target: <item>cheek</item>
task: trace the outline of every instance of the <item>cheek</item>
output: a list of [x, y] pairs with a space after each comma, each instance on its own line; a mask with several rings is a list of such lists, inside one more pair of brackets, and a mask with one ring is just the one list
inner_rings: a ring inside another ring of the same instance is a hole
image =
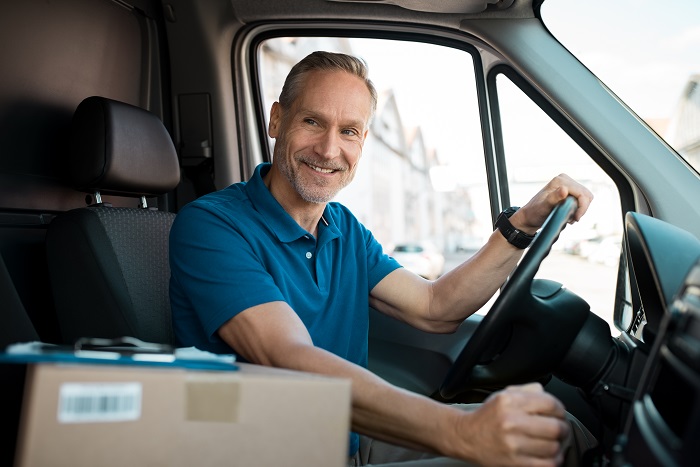
[[285, 140], [286, 144], [285, 145], [290, 151], [295, 152], [313, 146], [313, 140], [308, 133], [302, 130], [294, 129], [289, 131], [286, 135]]
[[356, 166], [360, 159], [361, 159], [363, 146], [360, 142], [349, 142], [345, 147], [346, 161], [352, 166]]

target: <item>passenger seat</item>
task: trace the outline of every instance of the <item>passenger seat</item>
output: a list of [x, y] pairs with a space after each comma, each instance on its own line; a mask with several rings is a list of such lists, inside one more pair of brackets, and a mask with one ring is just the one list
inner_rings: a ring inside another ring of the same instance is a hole
[[[168, 290], [170, 271], [168, 261], [168, 236], [175, 214], [147, 207], [146, 198], [164, 194], [174, 189], [180, 181], [179, 163], [171, 137], [158, 117], [144, 109], [102, 97], [86, 98], [75, 111], [72, 123], [70, 155], [68, 165], [69, 182], [78, 190], [94, 195], [95, 204], [61, 213], [50, 223], [46, 241], [49, 272], [61, 334], [65, 344], [86, 337], [115, 338], [128, 336], [155, 343], [174, 344]], [[134, 198], [134, 207], [114, 207], [102, 201], [102, 194]]]
[[3, 351], [8, 345], [18, 343], [39, 341], [39, 336], [20, 299], [17, 293], [2, 256], [0, 256], [0, 297], [2, 297], [2, 306], [0, 312], [0, 351]]

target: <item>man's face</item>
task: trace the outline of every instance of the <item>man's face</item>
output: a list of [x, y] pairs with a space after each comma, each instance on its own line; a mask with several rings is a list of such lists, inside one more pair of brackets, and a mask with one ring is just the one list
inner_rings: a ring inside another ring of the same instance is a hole
[[338, 71], [314, 71], [307, 75], [303, 90], [289, 109], [282, 109], [278, 103], [273, 104], [268, 135], [276, 139], [273, 162], [304, 201], [315, 203], [327, 203], [353, 179], [361, 155], [371, 111], [370, 94], [363, 80], [346, 72]]

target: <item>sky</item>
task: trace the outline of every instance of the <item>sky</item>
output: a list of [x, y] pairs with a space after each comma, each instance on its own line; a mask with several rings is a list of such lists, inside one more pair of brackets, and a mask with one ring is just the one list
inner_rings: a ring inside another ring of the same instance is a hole
[[546, 0], [542, 7], [542, 17], [552, 33], [639, 115], [646, 119], [669, 118], [677, 103], [684, 86], [691, 74], [700, 74], [700, 0]]

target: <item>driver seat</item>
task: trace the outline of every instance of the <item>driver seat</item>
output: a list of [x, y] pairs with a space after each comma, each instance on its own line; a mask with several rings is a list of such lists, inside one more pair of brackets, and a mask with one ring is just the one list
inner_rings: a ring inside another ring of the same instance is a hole
[[[55, 217], [49, 226], [46, 242], [49, 272], [62, 339], [71, 344], [81, 338], [107, 338], [134, 337], [144, 341], [172, 345], [174, 341], [171, 320], [168, 285], [170, 272], [168, 261], [168, 235], [176, 214], [147, 207], [146, 198], [164, 194], [174, 189], [181, 179], [178, 158], [170, 136], [158, 117], [143, 109], [95, 95], [86, 99], [76, 108], [72, 123], [69, 169], [70, 182], [77, 190], [90, 193], [95, 197], [95, 204], [65, 212]], [[134, 207], [115, 207], [102, 201], [103, 194], [132, 198]]]

